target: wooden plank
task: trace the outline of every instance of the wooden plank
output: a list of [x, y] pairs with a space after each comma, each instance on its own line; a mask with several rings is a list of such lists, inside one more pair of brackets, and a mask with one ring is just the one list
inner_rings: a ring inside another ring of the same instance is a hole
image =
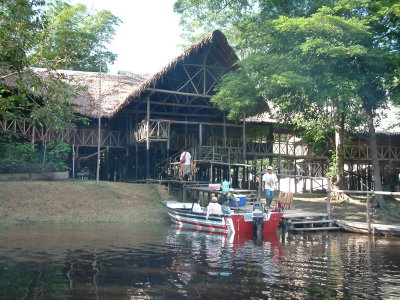
[[323, 231], [334, 230], [338, 230], [341, 228], [339, 227], [314, 227], [312, 228], [293, 228], [290, 230], [295, 231]]
[[157, 92], [161, 93], [165, 93], [169, 94], [186, 96], [197, 97], [206, 98], [210, 98], [213, 96], [205, 94], [200, 94], [183, 92], [179, 92], [171, 90], [158, 89], [154, 88], [146, 88], [147, 91]]
[[293, 221], [289, 220], [289, 224], [294, 225], [310, 224], [327, 223], [334, 223], [334, 220], [318, 220], [302, 221]]

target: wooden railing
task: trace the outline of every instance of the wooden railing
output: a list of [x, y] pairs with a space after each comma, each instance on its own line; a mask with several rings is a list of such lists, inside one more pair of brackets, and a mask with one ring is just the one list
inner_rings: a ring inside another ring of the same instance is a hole
[[141, 142], [146, 141], [148, 136], [150, 140], [166, 141], [168, 138], [168, 131], [169, 123], [158, 121], [151, 120], [148, 122], [144, 121], [136, 125], [134, 131], [134, 137], [136, 141], [137, 142]]
[[[366, 145], [356, 146], [350, 145], [352, 146], [346, 146], [345, 149], [345, 158], [364, 159], [370, 159], [371, 157], [371, 152], [370, 147]], [[398, 146], [378, 146], [378, 158], [382, 160], [387, 160], [400, 159], [400, 147]]]
[[[35, 141], [49, 141], [57, 139], [61, 139], [67, 143], [84, 146], [97, 146], [98, 142], [98, 128], [80, 128], [73, 130], [64, 130], [60, 132], [56, 132], [50, 128], [40, 126], [36, 126], [31, 123], [24, 121], [11, 120], [11, 121], [0, 120], [0, 131], [10, 131]], [[127, 145], [127, 139], [125, 132], [105, 129], [101, 129], [101, 146], [124, 147]]]
[[232, 164], [244, 163], [243, 152], [243, 148], [225, 147], [200, 146], [196, 148], [196, 159], [199, 160]]

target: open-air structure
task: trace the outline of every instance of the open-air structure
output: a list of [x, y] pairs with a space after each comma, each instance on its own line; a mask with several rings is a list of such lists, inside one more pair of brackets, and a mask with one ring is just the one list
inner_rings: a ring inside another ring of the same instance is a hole
[[[100, 180], [127, 181], [147, 179], [169, 179], [178, 178], [178, 158], [184, 145], [193, 156], [195, 173], [192, 179], [217, 183], [230, 176], [233, 185], [252, 189], [257, 179], [257, 171], [263, 170], [267, 164], [274, 164], [278, 174], [317, 176], [326, 176], [329, 157], [325, 153], [312, 151], [292, 134], [289, 126], [283, 126], [262, 111], [259, 116], [232, 121], [210, 101], [223, 75], [232, 71], [238, 58], [221, 31], [215, 31], [187, 49], [155, 75], [114, 75], [91, 72], [61, 71], [73, 85], [86, 87], [74, 101], [76, 112], [91, 119], [90, 125], [80, 126], [75, 131], [66, 131], [59, 134], [61, 138], [72, 146], [73, 150], [70, 159], [72, 176], [83, 175], [93, 178], [96, 170], [98, 146], [100, 146]], [[346, 161], [350, 189], [365, 189], [371, 186], [371, 160], [367, 137], [357, 136], [352, 144], [346, 146]], [[384, 176], [398, 173], [400, 166], [400, 140], [398, 135], [379, 133], [378, 148]], [[0, 131], [11, 130], [35, 142], [53, 139], [55, 135], [50, 128], [36, 127], [31, 124], [1, 118]]]

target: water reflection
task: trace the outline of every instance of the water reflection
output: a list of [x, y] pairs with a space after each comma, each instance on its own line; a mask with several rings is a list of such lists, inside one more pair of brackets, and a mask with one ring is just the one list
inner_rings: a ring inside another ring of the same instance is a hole
[[117, 225], [84, 225], [20, 226], [9, 229], [0, 229], [0, 299], [216, 299], [247, 299], [394, 299], [400, 297], [400, 260], [399, 254], [400, 239], [381, 238], [373, 240], [361, 235], [338, 233], [306, 234], [265, 234], [262, 240], [254, 240], [251, 235], [223, 236], [176, 230], [176, 228], [147, 226]]

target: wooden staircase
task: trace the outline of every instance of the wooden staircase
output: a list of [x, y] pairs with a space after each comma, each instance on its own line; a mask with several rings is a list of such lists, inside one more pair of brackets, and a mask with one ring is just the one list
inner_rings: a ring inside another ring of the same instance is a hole
[[324, 231], [331, 231], [341, 229], [336, 224], [326, 213], [319, 213], [309, 212], [297, 210], [287, 210], [282, 218], [283, 225], [287, 228], [288, 231], [298, 232], [302, 232], [309, 231], [307, 232]]

